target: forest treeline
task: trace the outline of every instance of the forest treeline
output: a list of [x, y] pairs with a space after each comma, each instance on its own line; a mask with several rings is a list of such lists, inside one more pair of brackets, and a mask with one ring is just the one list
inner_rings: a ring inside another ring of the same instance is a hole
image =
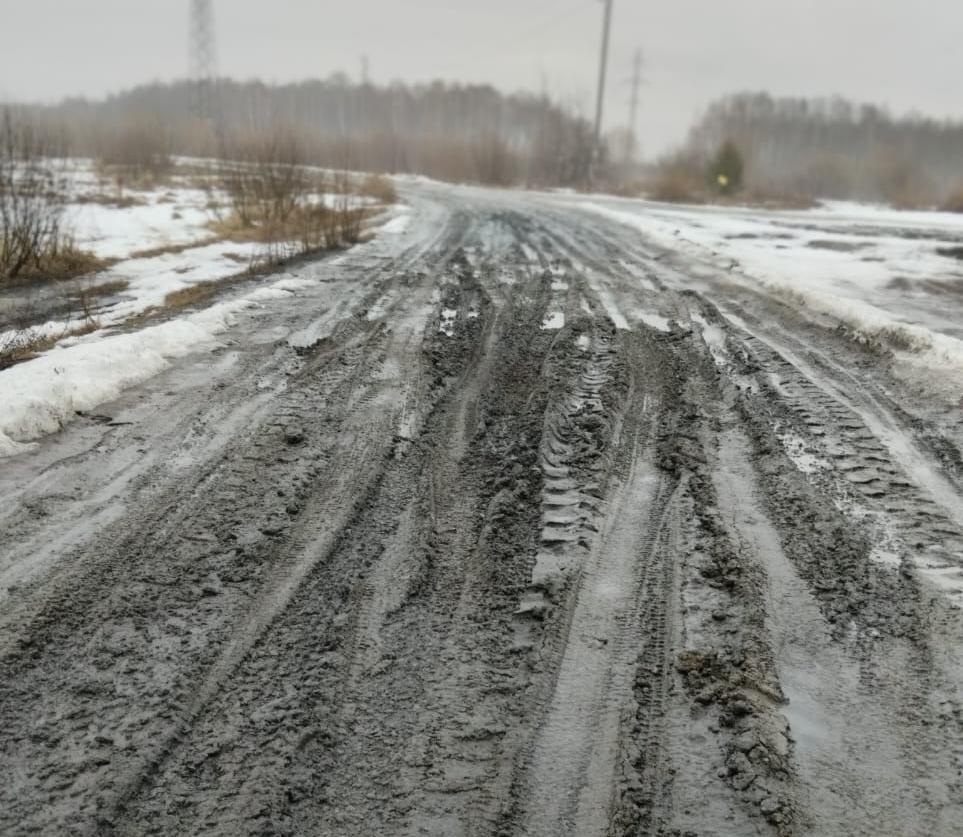
[[745, 190], [756, 194], [881, 201], [904, 207], [955, 207], [963, 195], [963, 122], [941, 121], [920, 116], [895, 117], [880, 107], [855, 104], [842, 99], [775, 98], [765, 93], [729, 96], [712, 104], [690, 133], [682, 151], [663, 162], [663, 171], [702, 173], [727, 142], [738, 149], [744, 161]]
[[586, 120], [546, 98], [527, 94], [506, 95], [489, 86], [443, 84], [379, 86], [349, 83], [342, 75], [328, 79], [281, 85], [220, 80], [204, 91], [188, 81], [144, 85], [99, 101], [73, 99], [51, 106], [29, 108], [30, 116], [65, 134], [72, 153], [98, 158], [108, 156], [111, 147], [136, 134], [143, 142], [164, 143], [167, 153], [213, 157], [238, 140], [279, 130], [296, 134], [312, 164], [372, 172], [415, 173], [443, 179], [503, 185], [518, 184], [545, 186], [576, 185], [585, 179], [592, 153], [592, 131]]

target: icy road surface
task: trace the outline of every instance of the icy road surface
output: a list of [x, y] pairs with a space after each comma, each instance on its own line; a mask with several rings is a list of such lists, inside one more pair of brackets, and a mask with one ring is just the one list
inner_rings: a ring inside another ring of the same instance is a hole
[[3, 835], [520, 835], [877, 836], [959, 837], [963, 813], [963, 456], [960, 221], [835, 207], [809, 214], [677, 209], [636, 202], [444, 187], [411, 180], [403, 188], [411, 210], [368, 244], [221, 297], [213, 307], [140, 331], [77, 343], [0, 374], [0, 425], [8, 444], [0, 468], [0, 825]]

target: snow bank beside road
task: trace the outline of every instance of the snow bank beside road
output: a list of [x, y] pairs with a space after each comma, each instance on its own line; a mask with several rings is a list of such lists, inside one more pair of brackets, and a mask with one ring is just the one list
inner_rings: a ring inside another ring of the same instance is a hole
[[[785, 212], [713, 207], [671, 207], [639, 201], [616, 202], [579, 202], [580, 208], [640, 231], [658, 244], [714, 266], [732, 281], [762, 288], [790, 302], [801, 303], [811, 311], [834, 318], [868, 340], [877, 340], [922, 360], [927, 367], [963, 370], [963, 338], [958, 303], [932, 292], [933, 284], [963, 282], [963, 267], [938, 252], [943, 248], [958, 246], [963, 234], [963, 218], [936, 213], [913, 213], [836, 203], [818, 210]], [[673, 284], [689, 283], [692, 277], [666, 267], [664, 279]]]
[[171, 359], [217, 346], [216, 337], [232, 326], [239, 311], [254, 308], [264, 301], [283, 298], [312, 283], [308, 280], [287, 277], [239, 299], [218, 304], [194, 314], [132, 333], [104, 337], [99, 335], [51, 351], [36, 359], [0, 372], [0, 457], [15, 455], [29, 449], [29, 441], [57, 431], [79, 411], [87, 411], [115, 398], [125, 389], [146, 380], [168, 368]]

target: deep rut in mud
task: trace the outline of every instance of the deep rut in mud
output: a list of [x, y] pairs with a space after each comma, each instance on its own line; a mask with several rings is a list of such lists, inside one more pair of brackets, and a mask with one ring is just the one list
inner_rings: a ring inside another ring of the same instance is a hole
[[179, 835], [826, 835], [955, 835], [963, 816], [960, 597], [944, 583], [963, 565], [963, 471], [956, 437], [928, 419], [888, 376], [886, 360], [779, 303], [726, 284], [692, 290], [681, 259], [550, 199], [412, 186], [413, 221], [403, 245], [378, 243], [314, 268], [319, 289], [260, 336], [255, 327], [194, 369], [189, 387], [173, 371], [152, 391], [108, 408], [134, 423], [108, 429], [68, 428], [61, 442], [93, 440], [22, 461], [4, 515], [0, 652], [0, 719], [3, 729], [0, 829], [4, 834]]

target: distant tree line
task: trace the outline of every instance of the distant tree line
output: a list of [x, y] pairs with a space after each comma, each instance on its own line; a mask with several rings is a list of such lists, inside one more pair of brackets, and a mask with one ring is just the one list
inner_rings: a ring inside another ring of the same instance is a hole
[[684, 148], [671, 162], [690, 161], [692, 166], [704, 168], [727, 142], [733, 144], [745, 161], [745, 189], [760, 193], [778, 193], [827, 198], [849, 198], [884, 201], [905, 206], [948, 206], [963, 194], [963, 122], [943, 121], [917, 116], [896, 117], [873, 105], [858, 105], [839, 98], [825, 99], [775, 98], [767, 94], [745, 93], [724, 98], [710, 106], [702, 119], [692, 129]]
[[489, 86], [443, 84], [379, 86], [349, 83], [342, 75], [327, 79], [280, 85], [220, 80], [214, 84], [211, 113], [201, 118], [191, 104], [198, 100], [191, 82], [146, 85], [97, 101], [70, 99], [56, 105], [28, 108], [30, 116], [68, 133], [74, 153], [101, 158], [125, 136], [152, 134], [154, 146], [161, 140], [172, 154], [217, 156], [235, 139], [276, 131], [296, 132], [314, 164], [376, 172], [410, 172], [445, 179], [504, 185], [565, 186], [584, 181], [592, 153], [592, 132], [585, 119], [544, 97], [526, 94], [506, 95]]

